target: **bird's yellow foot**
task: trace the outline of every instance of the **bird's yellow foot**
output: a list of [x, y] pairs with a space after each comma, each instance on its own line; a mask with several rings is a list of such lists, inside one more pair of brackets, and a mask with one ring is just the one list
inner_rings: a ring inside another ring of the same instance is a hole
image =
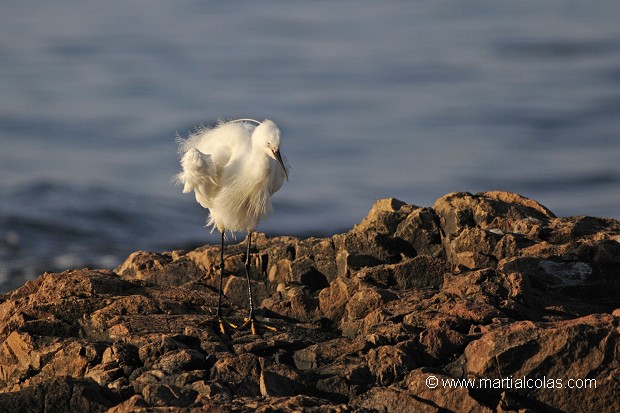
[[218, 317], [218, 321], [219, 331], [223, 334], [227, 334], [227, 326], [235, 330], [238, 329], [238, 326], [232, 323], [221, 317]]
[[242, 329], [249, 328], [252, 334], [255, 335], [257, 334], [257, 326], [273, 332], [277, 332], [277, 328], [267, 323], [258, 321], [253, 317], [245, 317], [243, 325], [239, 328]]

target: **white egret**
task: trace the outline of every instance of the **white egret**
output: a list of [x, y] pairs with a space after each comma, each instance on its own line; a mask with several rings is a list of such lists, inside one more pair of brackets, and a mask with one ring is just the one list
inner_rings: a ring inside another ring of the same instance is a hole
[[252, 233], [259, 223], [272, 209], [271, 196], [282, 187], [284, 181], [288, 179], [287, 165], [280, 152], [281, 138], [279, 129], [273, 121], [267, 120], [260, 122], [250, 119], [240, 119], [221, 123], [213, 128], [203, 128], [192, 134], [186, 139], [179, 142], [179, 151], [182, 170], [177, 176], [178, 181], [184, 185], [183, 193], [194, 191], [197, 202], [203, 207], [210, 209], [207, 225], [217, 229], [221, 233], [219, 293], [217, 315], [221, 329], [224, 333], [221, 305], [222, 299], [222, 280], [224, 273], [224, 235], [226, 231], [233, 232], [247, 230], [247, 249], [245, 267], [248, 286], [249, 306], [249, 316], [245, 324], [250, 324], [253, 334], [255, 316], [249, 272], [250, 268], [250, 250]]

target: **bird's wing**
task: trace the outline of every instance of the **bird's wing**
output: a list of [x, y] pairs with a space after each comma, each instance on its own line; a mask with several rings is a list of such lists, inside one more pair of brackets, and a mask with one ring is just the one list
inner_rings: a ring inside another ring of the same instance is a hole
[[223, 123], [214, 128], [204, 131], [195, 138], [192, 135], [188, 140], [192, 146], [204, 153], [210, 155], [213, 162], [218, 168], [225, 168], [233, 158], [242, 156], [251, 150], [251, 132], [255, 127], [254, 125], [239, 123]]
[[195, 148], [190, 148], [185, 153], [181, 160], [182, 171], [177, 176], [177, 180], [184, 185], [183, 193], [195, 191], [198, 202], [204, 207], [209, 208], [209, 201], [219, 186], [217, 179], [217, 168], [210, 155], [203, 153]]
[[186, 140], [179, 140], [180, 147], [182, 171], [177, 175], [177, 181], [184, 185], [183, 193], [194, 191], [197, 200], [204, 208], [211, 208], [212, 201], [221, 189], [230, 173], [226, 173], [227, 167], [235, 157], [239, 157], [250, 150], [250, 140], [251, 132], [256, 126], [244, 123], [223, 123], [214, 128], [203, 128], [190, 135]]

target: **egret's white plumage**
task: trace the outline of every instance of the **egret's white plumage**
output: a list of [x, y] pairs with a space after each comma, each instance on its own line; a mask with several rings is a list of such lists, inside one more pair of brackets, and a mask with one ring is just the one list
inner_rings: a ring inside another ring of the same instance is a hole
[[184, 186], [183, 193], [194, 191], [196, 199], [202, 207], [209, 209], [208, 225], [212, 225], [222, 232], [227, 231], [252, 230], [272, 210], [271, 195], [280, 189], [288, 177], [287, 166], [282, 159], [279, 151], [281, 142], [280, 131], [273, 121], [266, 120], [256, 125], [247, 120], [222, 123], [213, 128], [200, 129], [180, 143], [180, 149], [182, 172], [176, 176]]
[[217, 312], [221, 331], [225, 330], [221, 315], [222, 285], [224, 270], [224, 231], [248, 230], [245, 269], [248, 283], [249, 309], [248, 321], [254, 333], [254, 310], [249, 272], [250, 264], [251, 232], [272, 209], [271, 196], [280, 189], [288, 177], [287, 166], [280, 152], [281, 137], [279, 129], [273, 121], [267, 120], [260, 122], [248, 118], [220, 123], [216, 127], [200, 129], [185, 140], [180, 140], [181, 170], [176, 179], [184, 185], [183, 192], [188, 193], [194, 191], [196, 199], [202, 207], [210, 209], [207, 224], [221, 231], [219, 299]]

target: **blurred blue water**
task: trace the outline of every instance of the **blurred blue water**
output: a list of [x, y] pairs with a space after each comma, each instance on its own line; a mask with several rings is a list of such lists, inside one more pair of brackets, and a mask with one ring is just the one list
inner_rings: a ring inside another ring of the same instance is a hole
[[170, 181], [178, 168], [174, 135], [185, 135], [197, 125], [235, 117], [270, 118], [278, 123], [284, 135], [283, 149], [293, 166], [290, 182], [274, 198], [275, 211], [259, 229], [275, 234], [327, 234], [347, 229], [362, 218], [376, 198], [392, 196], [426, 207], [448, 191], [512, 190], [538, 200], [559, 215], [594, 215], [620, 218], [620, 24], [620, 3], [616, 1], [425, 2], [391, 3], [365, 1], [268, 3], [236, 2], [227, 3], [146, 1], [74, 2], [59, 0], [52, 2], [11, 2], [0, 6], [0, 290], [11, 288], [43, 271], [82, 266], [113, 267], [134, 249], [162, 250], [187, 247], [215, 239], [202, 227], [206, 213]]

